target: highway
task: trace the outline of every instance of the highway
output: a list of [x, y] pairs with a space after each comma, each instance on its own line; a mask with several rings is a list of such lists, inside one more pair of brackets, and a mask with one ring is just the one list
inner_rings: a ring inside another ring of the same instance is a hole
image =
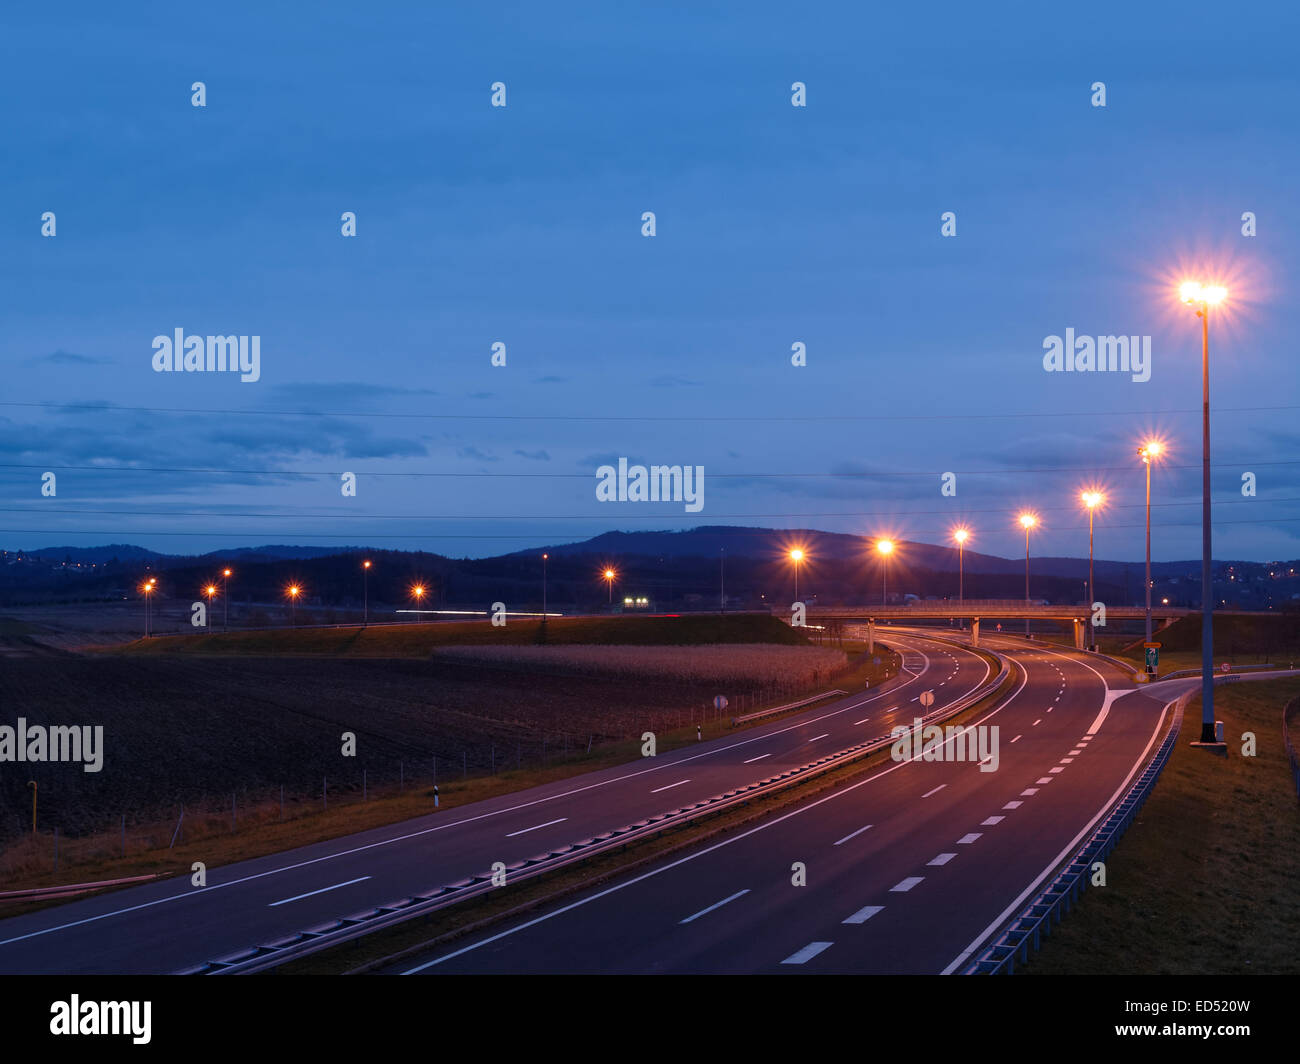
[[923, 635], [890, 631], [880, 635], [904, 655], [904, 673], [880, 690], [852, 695], [788, 717], [669, 753], [315, 845], [207, 871], [206, 887], [190, 887], [189, 875], [93, 897], [0, 921], [0, 973], [165, 973], [181, 971], [356, 913], [487, 871], [497, 860], [509, 865], [644, 818], [690, 804], [862, 742], [918, 716], [920, 692], [934, 690], [936, 710], [977, 688], [992, 675], [986, 661], [975, 653]]
[[[395, 964], [391, 973], [945, 973], [957, 970], [1081, 841], [1144, 765], [1169, 720], [1168, 704], [1182, 691], [1136, 690], [1129, 676], [1104, 660], [1053, 647], [989, 639], [1025, 667], [1025, 678], [1013, 695], [972, 723], [1000, 728], [998, 770], [983, 773], [977, 764], [945, 761], [888, 761], [857, 782], [701, 847], [502, 927]], [[796, 885], [795, 863], [806, 868], [806, 885]]]

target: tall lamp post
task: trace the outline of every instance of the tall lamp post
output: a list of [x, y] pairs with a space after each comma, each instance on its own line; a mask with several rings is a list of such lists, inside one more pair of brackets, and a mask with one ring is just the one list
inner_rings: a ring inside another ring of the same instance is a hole
[[800, 549], [792, 549], [789, 555], [794, 564], [794, 600], [799, 601], [798, 590], [798, 586], [799, 566], [804, 557], [804, 552]]
[[969, 531], [965, 528], [959, 528], [954, 531], [953, 535], [958, 545], [959, 557], [959, 606], [964, 602], [964, 545], [969, 536]]
[[[1163, 448], [1159, 441], [1151, 440], [1138, 449], [1138, 454], [1145, 466], [1145, 496], [1146, 500], [1145, 533], [1145, 642], [1149, 644], [1152, 640], [1151, 593], [1152, 589], [1151, 566], [1151, 463], [1160, 456]], [[1155, 672], [1149, 665], [1146, 670], [1149, 675]]]
[[412, 596], [415, 601], [415, 621], [418, 622], [419, 608], [423, 597], [426, 592], [424, 585], [416, 583], [411, 589]]
[[[1029, 538], [1030, 530], [1036, 526], [1037, 520], [1036, 516], [1030, 513], [1022, 513], [1018, 519], [1025, 531], [1025, 602], [1027, 611], [1030, 603], [1029, 588]], [[1030, 631], [1030, 621], [1027, 614], [1025, 624], [1025, 636], [1029, 639]]]
[[228, 580], [233, 572], [228, 568], [224, 568], [222, 575], [223, 582], [222, 586], [223, 608], [223, 631], [228, 631]]
[[603, 575], [607, 583], [608, 591], [608, 605], [612, 610], [612, 582], [616, 575], [616, 571], [611, 568], [605, 568]]
[[877, 540], [876, 548], [881, 557], [882, 577], [882, 605], [887, 605], [887, 562], [894, 549], [894, 542], [888, 539]]
[[141, 589], [145, 598], [145, 629], [144, 634], [147, 639], [150, 635], [150, 596], [155, 589], [156, 583], [154, 578], [150, 578], [142, 584]]
[[543, 565], [543, 602], [542, 621], [545, 622], [547, 613], [547, 563], [549, 556], [547, 552], [542, 555]]
[[203, 590], [203, 594], [208, 598], [207, 620], [208, 630], [211, 631], [212, 615], [211, 607], [213, 598], [217, 592], [215, 585], [209, 583]]
[[[1091, 613], [1095, 599], [1094, 564], [1094, 516], [1096, 508], [1104, 502], [1104, 495], [1095, 491], [1090, 491], [1081, 493], [1081, 500], [1088, 511], [1089, 521], [1089, 557], [1088, 608]], [[1090, 615], [1089, 626], [1090, 631], [1089, 648], [1095, 652], [1097, 648], [1095, 627], [1091, 622]]]
[[362, 564], [363, 572], [363, 626], [368, 626], [368, 574], [372, 564], [370, 560], [364, 560]]
[[1202, 729], [1200, 742], [1215, 743], [1215, 722], [1213, 704], [1213, 608], [1211, 524], [1208, 338], [1208, 316], [1211, 307], [1219, 304], [1226, 298], [1227, 290], [1220, 286], [1203, 286], [1199, 282], [1189, 281], [1180, 286], [1180, 297], [1183, 303], [1193, 306], [1202, 323], [1203, 452], [1202, 547]]
[[289, 597], [291, 609], [291, 627], [296, 627], [296, 603], [297, 599], [301, 593], [301, 588], [297, 585], [291, 585], [286, 589], [286, 593]]

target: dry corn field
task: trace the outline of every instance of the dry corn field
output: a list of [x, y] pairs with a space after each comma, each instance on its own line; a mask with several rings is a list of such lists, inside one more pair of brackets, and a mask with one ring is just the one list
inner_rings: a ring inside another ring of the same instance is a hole
[[435, 658], [522, 669], [543, 669], [549, 673], [560, 671], [588, 676], [595, 675], [686, 683], [718, 683], [749, 690], [779, 683], [796, 686], [826, 681], [833, 672], [847, 665], [847, 655], [839, 650], [809, 647], [792, 647], [767, 644], [738, 644], [722, 646], [598, 646], [576, 645], [531, 646], [463, 646], [437, 651]]

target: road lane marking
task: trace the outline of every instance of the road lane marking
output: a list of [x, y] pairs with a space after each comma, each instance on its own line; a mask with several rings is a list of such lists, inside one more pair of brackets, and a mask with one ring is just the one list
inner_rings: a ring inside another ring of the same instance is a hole
[[506, 837], [513, 837], [549, 826], [563, 822], [569, 818], [565, 817], [556, 819], [548, 822], [507, 834]]
[[853, 914], [841, 922], [845, 924], [855, 925], [864, 923], [873, 916], [883, 910], [884, 906], [878, 906], [868, 905]]
[[1080, 756], [1083, 751], [1081, 748], [1070, 751], [1070, 757]]
[[1049, 773], [1056, 774], [1063, 772], [1063, 768], [1060, 766], [1055, 766], [1049, 769]]
[[827, 737], [829, 733], [823, 733], [823, 734], [806, 741], [813, 742]]
[[268, 907], [274, 907], [320, 894], [370, 879], [370, 876], [363, 876], [358, 878], [281, 900], [276, 902], [270, 903]]
[[869, 718], [865, 718], [857, 722], [855, 722], [854, 727], [868, 722]]
[[684, 780], [655, 789], [650, 792], [652, 794], [656, 794], [690, 782], [690, 779], [684, 779]]
[[924, 877], [907, 877], [890, 889], [890, 892], [908, 892], [919, 883], [923, 881]]
[[954, 853], [941, 853], [926, 864], [929, 866], [941, 866], [945, 865], [957, 855]]
[[698, 918], [716, 910], [728, 903], [750, 892], [748, 887], [680, 921], [679, 924], [687, 924]]
[[803, 964], [831, 946], [832, 942], [819, 941], [811, 943], [784, 960], [781, 964]]
[[1019, 793], [1023, 796], [1031, 796], [1037, 793], [1037, 788], [1028, 788]]
[[[956, 842], [959, 844], [971, 844], [982, 837], [982, 833], [974, 833], [972, 832], [965, 835]], [[996, 820], [1000, 820], [1003, 818], [999, 817], [992, 822], [996, 823]], [[989, 824], [990, 821], [986, 820], [983, 824]]]
[[945, 784], [941, 784], [921, 796], [923, 799], [928, 797], [942, 789], [947, 786]]
[[1014, 738], [1009, 742], [1013, 743], [1023, 736], [1019, 734]]
[[1067, 757], [1062, 758], [1060, 764], [1064, 765], [1072, 763], [1074, 759], [1073, 757]]
[[1040, 723], [1042, 718], [1038, 718], [1040, 719], [1034, 721], [1032, 726], [1036, 726]]
[[1054, 777], [1049, 776], [1040, 778], [1035, 783], [1040, 786], [1052, 782], [1053, 778]]
[[869, 824], [861, 828], [854, 831], [832, 844], [837, 846], [861, 834], [873, 826]]
[[754, 762], [765, 758], [771, 756], [770, 753], [766, 753], [753, 758], [749, 759], [743, 762], [745, 764], [749, 764]]
[[981, 826], [993, 826], [1001, 822], [1006, 817], [999, 815], [993, 815], [981, 822]]
[[1023, 803], [1018, 800], [1013, 800], [1006, 803], [1002, 808], [1008, 810], [1013, 810], [1020, 807]]

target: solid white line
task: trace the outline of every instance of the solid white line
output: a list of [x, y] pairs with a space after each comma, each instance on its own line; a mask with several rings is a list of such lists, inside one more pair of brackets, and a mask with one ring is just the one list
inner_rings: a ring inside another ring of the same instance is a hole
[[748, 893], [750, 888], [746, 888], [678, 922], [683, 925], [691, 922], [700, 917], [705, 915]]
[[562, 817], [548, 822], [507, 834], [506, 837], [513, 837], [559, 823], [569, 819], [566, 817]]
[[883, 910], [884, 906], [877, 906], [867, 905], [847, 918], [841, 923], [853, 925], [861, 924]]
[[691, 779], [685, 779], [672, 784], [670, 784], [653, 790], [649, 793], [655, 794], [691, 782]]
[[[974, 833], [972, 832], [965, 835], [956, 842], [959, 844], [971, 844], [977, 840], [982, 836], [982, 833]], [[987, 824], [990, 822], [986, 820], [983, 824]]]
[[757, 757], [749, 759], [743, 762], [743, 764], [749, 764], [754, 762], [771, 756], [770, 752], [765, 754], [759, 755]]
[[941, 866], [945, 865], [958, 855], [954, 853], [943, 853], [938, 855], [933, 859], [926, 863], [930, 866]]
[[941, 974], [950, 974], [966, 961], [986, 939], [997, 930], [1075, 849], [1078, 845], [1111, 808], [1128, 787], [1144, 763], [1164, 724], [1170, 706], [1174, 704], [1175, 700], [1166, 704], [1146, 746], [1135, 762], [1128, 775], [1097, 813], [1062, 850], [1056, 857], [1052, 858], [1040, 874], [946, 967]]
[[1002, 808], [1009, 810], [1013, 810], [1020, 807], [1023, 803], [1017, 799], [1006, 803]]
[[821, 941], [811, 943], [784, 960], [781, 964], [803, 964], [830, 947], [834, 943]]
[[907, 877], [890, 889], [890, 892], [907, 892], [922, 881], [924, 877]]
[[823, 733], [823, 734], [806, 741], [813, 742], [827, 737], [829, 733]]
[[320, 894], [370, 879], [370, 876], [363, 876], [358, 878], [285, 899], [276, 902], [270, 903], [268, 907], [274, 907]]
[[945, 784], [941, 784], [921, 796], [923, 799], [928, 797], [942, 789], [947, 786]]
[[866, 825], [835, 842], [833, 845], [837, 846], [845, 842], [846, 842], [869, 829], [874, 825]]

